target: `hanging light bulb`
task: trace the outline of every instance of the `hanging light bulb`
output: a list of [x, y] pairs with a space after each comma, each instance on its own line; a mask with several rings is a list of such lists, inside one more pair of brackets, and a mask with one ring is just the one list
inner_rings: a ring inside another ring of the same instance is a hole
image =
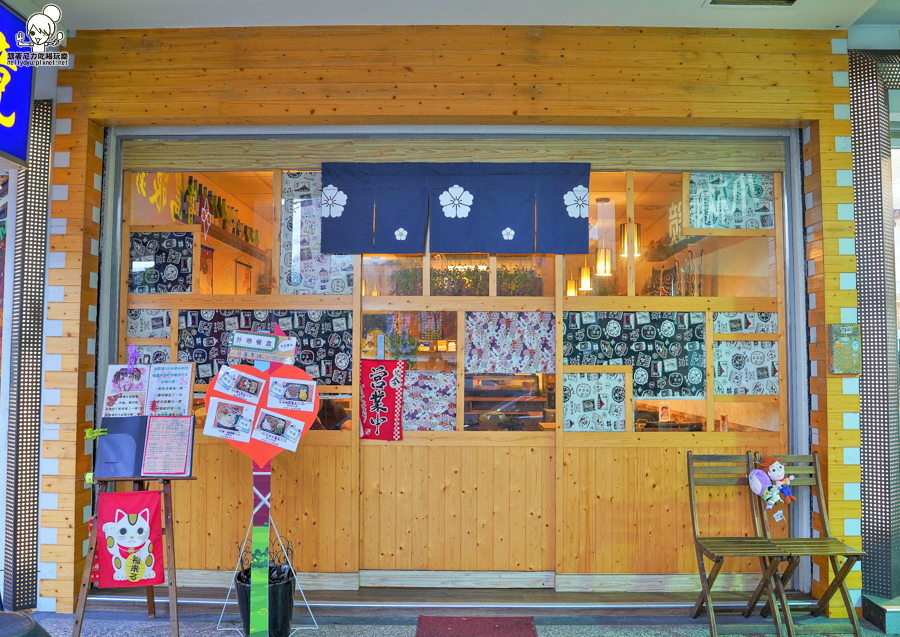
[[568, 279], [566, 285], [566, 296], [577, 296], [576, 287], [576, 283], [574, 279]]
[[641, 239], [641, 224], [635, 223], [634, 226], [634, 256], [637, 257], [641, 256], [641, 248], [642, 244]]
[[366, 283], [364, 278], [362, 281], [361, 294], [361, 296], [365, 296], [366, 294]]

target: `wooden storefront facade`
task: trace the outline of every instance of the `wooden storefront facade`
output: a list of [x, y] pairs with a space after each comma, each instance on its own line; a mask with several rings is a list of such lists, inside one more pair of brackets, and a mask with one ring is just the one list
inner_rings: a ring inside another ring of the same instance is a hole
[[[80, 480], [92, 463], [81, 440], [93, 414], [98, 312], [108, 285], [120, 290], [118, 343], [166, 347], [177, 357], [179, 313], [212, 309], [352, 311], [354, 373], [345, 387], [328, 387], [325, 394], [347, 395], [354, 415], [367, 314], [430, 311], [455, 314], [457, 356], [446, 357], [457, 376], [457, 431], [408, 431], [400, 443], [359, 441], [356, 418], [348, 431], [310, 431], [295, 454], [282, 454], [273, 462], [273, 515], [279, 529], [296, 543], [295, 566], [311, 584], [331, 589], [378, 585], [527, 586], [582, 590], [694, 587], [694, 559], [687, 498], [686, 453], [783, 452], [789, 446], [787, 304], [808, 304], [811, 328], [842, 320], [842, 309], [855, 308], [856, 296], [843, 275], [855, 273], [855, 258], [838, 248], [838, 238], [853, 238], [852, 188], [837, 185], [837, 171], [852, 169], [851, 156], [835, 141], [850, 136], [850, 119], [840, 119], [850, 96], [833, 78], [847, 69], [847, 55], [833, 52], [842, 32], [814, 32], [508, 27], [358, 27], [267, 30], [249, 29], [80, 32], [67, 45], [76, 63], [58, 77], [63, 99], [57, 106], [56, 154], [68, 153], [68, 166], [53, 171], [52, 219], [64, 219], [64, 233], [51, 234], [50, 251], [64, 253], [65, 268], [50, 268], [48, 285], [62, 287], [64, 301], [48, 303], [48, 318], [63, 320], [63, 335], [47, 337], [47, 353], [61, 354], [62, 368], [45, 374], [46, 387], [60, 390], [59, 406], [46, 405], [43, 420], [60, 424], [60, 440], [43, 442], [43, 457], [59, 459], [59, 476], [43, 476], [42, 490], [59, 494], [59, 509], [42, 512], [41, 526], [58, 528], [56, 544], [41, 545], [41, 560], [57, 562], [56, 579], [41, 581], [41, 596], [56, 598], [57, 611], [70, 612], [83, 561], [84, 513], [91, 496]], [[647, 173], [672, 175], [686, 207], [691, 172], [738, 171], [775, 174], [775, 228], [736, 236], [771, 241], [773, 295], [715, 293], [666, 298], [643, 295], [632, 258], [624, 295], [567, 296], [566, 284], [577, 264], [562, 255], [543, 255], [544, 296], [503, 296], [497, 294], [497, 256], [486, 257], [491, 285], [487, 296], [438, 296], [430, 290], [432, 257], [421, 256], [424, 286], [419, 295], [364, 294], [365, 256], [352, 257], [357, 284], [350, 295], [278, 295], [278, 268], [271, 266], [272, 289], [246, 294], [128, 294], [128, 241], [121, 242], [122, 278], [99, 282], [101, 251], [101, 215], [123, 215], [122, 235], [166, 228], [132, 219], [131, 185], [136, 176], [159, 174], [251, 173], [271, 176], [275, 219], [279, 219], [282, 171], [318, 171], [325, 161], [589, 161], [593, 175], [621, 174], [629, 224], [634, 221], [635, 186]], [[556, 320], [555, 385], [562, 387], [562, 373], [587, 371], [563, 365], [563, 312], [694, 312], [705, 317], [707, 358], [712, 363], [713, 312], [777, 312], [781, 328], [764, 338], [778, 344], [782, 369], [779, 394], [754, 401], [775, 406], [775, 427], [720, 431], [718, 405], [742, 401], [713, 396], [709, 365], [703, 431], [573, 432], [562, 428], [562, 391], [555, 392], [556, 426], [534, 431], [463, 431], [467, 372], [462, 359], [467, 311], [553, 312]], [[198, 577], [228, 576], [251, 509], [249, 460], [222, 442], [198, 436], [194, 466], [198, 481], [175, 490], [179, 567]], [[824, 457], [833, 525], [860, 517], [859, 501], [845, 500], [844, 483], [859, 482], [859, 466], [845, 463], [844, 447], [859, 447], [858, 430], [845, 429], [846, 414], [858, 412], [859, 396], [845, 395], [840, 379], [826, 377], [823, 346], [813, 339], [808, 354], [820, 370], [811, 377], [813, 445]], [[781, 181], [794, 167], [784, 140], [708, 131], [712, 128], [803, 129], [803, 202], [807, 268], [806, 295], [787, 298]], [[743, 534], [749, 518], [746, 501], [734, 494], [712, 495], [700, 504], [711, 534]], [[143, 309], [171, 311], [170, 342], [127, 338], [126, 313]], [[193, 127], [128, 134], [117, 150], [117, 168], [104, 172], [120, 183], [101, 204], [104, 127], [114, 135], [141, 127]], [[522, 125], [514, 135], [468, 128], [418, 138], [412, 126]], [[319, 131], [296, 128], [239, 140], [219, 126], [333, 126]], [[548, 126], [628, 126], [625, 139], [612, 131], [547, 137]], [[733, 577], [735, 587], [756, 567], [748, 561]], [[813, 593], [827, 585], [828, 571], [823, 562]], [[635, 131], [642, 126], [668, 127], [662, 131]], [[379, 125], [401, 127], [379, 136]], [[376, 126], [366, 132], [339, 126]]]

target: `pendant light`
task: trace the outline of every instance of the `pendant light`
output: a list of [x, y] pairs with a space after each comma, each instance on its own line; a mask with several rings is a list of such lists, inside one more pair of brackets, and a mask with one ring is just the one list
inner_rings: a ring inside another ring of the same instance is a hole
[[[628, 242], [627, 229], [629, 224], [623, 222], [619, 227], [619, 251], [621, 257], [628, 257]], [[634, 230], [634, 256], [637, 257], [641, 256], [641, 224], [637, 223], [633, 224]]]
[[568, 279], [566, 285], [566, 296], [577, 296], [576, 287], [576, 283], [574, 279]]
[[579, 289], [581, 291], [585, 291], [589, 292], [592, 291], [591, 269], [587, 265], [587, 261], [585, 257], [585, 264], [581, 267], [580, 272], [580, 277], [581, 281]]
[[611, 265], [611, 249], [606, 246], [606, 238], [607, 218], [609, 215], [605, 214], [604, 204], [609, 204], [609, 198], [599, 198], [595, 200], [597, 204], [598, 232], [602, 236], [598, 238], [598, 246], [596, 258], [596, 263], [595, 276], [612, 276]]

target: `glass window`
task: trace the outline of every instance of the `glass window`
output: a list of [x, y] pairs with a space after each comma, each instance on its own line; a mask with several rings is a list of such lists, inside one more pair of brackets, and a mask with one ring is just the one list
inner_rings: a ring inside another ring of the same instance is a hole
[[396, 312], [384, 313], [366, 312], [363, 316], [362, 357], [376, 359], [407, 360], [407, 370], [456, 371], [457, 351], [457, 314], [453, 312], [420, 311], [416, 312]]
[[466, 374], [464, 389], [464, 426], [466, 431], [540, 431], [555, 428], [555, 415], [552, 411], [548, 413], [554, 404], [550, 402], [549, 374], [516, 374], [504, 375], [482, 374]]
[[126, 204], [131, 233], [130, 242], [129, 293], [141, 294], [178, 293], [215, 294], [272, 294], [272, 252], [274, 244], [273, 174], [265, 172], [126, 172]]
[[324, 394], [320, 393], [320, 407], [315, 419], [310, 428], [312, 430], [327, 430], [332, 431], [349, 430], [352, 424], [351, 411], [351, 394]]
[[363, 260], [363, 279], [362, 296], [421, 296], [423, 283], [423, 255], [364, 255]]
[[[682, 173], [649, 173], [635, 172], [634, 177], [634, 215], [635, 291], [638, 296], [698, 296], [759, 297], [776, 295], [776, 245], [774, 236], [753, 236], [726, 234], [729, 230], [719, 230], [724, 234], [690, 235], [684, 225]], [[623, 235], [620, 227], [619, 244], [623, 244]]]
[[566, 296], [627, 296], [627, 255], [618, 247], [617, 240], [620, 230], [627, 221], [626, 172], [591, 172], [589, 201], [590, 255], [568, 255], [565, 259]]
[[692, 399], [684, 400], [648, 400], [644, 398], [635, 398], [635, 430], [639, 432], [644, 431], [681, 431], [692, 432], [707, 431], [707, 402], [703, 400]]
[[778, 402], [774, 401], [766, 402], [732, 402], [728, 403], [716, 402], [714, 406], [714, 414], [715, 420], [713, 430], [718, 431], [780, 431], [780, 407]]
[[550, 255], [532, 255], [498, 255], [496, 259], [497, 277], [497, 296], [553, 297], [555, 293], [554, 257]]
[[279, 294], [352, 295], [353, 285], [353, 255], [330, 255], [321, 253], [321, 220], [322, 216], [321, 201], [322, 185], [320, 172], [283, 172], [282, 177], [282, 188], [280, 232]]
[[487, 254], [432, 254], [430, 258], [431, 273], [430, 278], [431, 285], [430, 292], [432, 296], [489, 296], [489, 260]]

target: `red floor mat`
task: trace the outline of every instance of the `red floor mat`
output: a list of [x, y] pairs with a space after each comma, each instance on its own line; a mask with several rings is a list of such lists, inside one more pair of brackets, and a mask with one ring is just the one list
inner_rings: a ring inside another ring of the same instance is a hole
[[419, 616], [416, 637], [537, 637], [533, 617], [459, 617]]

